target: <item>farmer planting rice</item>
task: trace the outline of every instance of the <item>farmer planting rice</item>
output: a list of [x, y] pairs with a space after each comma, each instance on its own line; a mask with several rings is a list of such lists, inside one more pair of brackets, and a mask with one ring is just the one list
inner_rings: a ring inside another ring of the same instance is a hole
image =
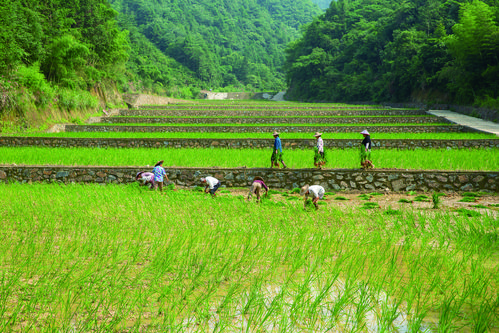
[[204, 191], [205, 193], [209, 193], [208, 192], [212, 195], [213, 199], [216, 195], [215, 192], [217, 191], [221, 184], [219, 180], [213, 177], [209, 176], [205, 178], [200, 178], [201, 182], [206, 184]]
[[364, 136], [364, 139], [361, 144], [360, 148], [361, 164], [362, 168], [366, 169], [368, 168], [372, 168], [375, 166], [372, 164], [371, 157], [371, 141], [369, 131], [365, 130], [360, 133]]
[[140, 186], [144, 186], [149, 185], [149, 186], [152, 190], [154, 187], [154, 174], [150, 172], [144, 172], [140, 171], [142, 172], [138, 172], [136, 176], [136, 181], [138, 181]]
[[268, 196], [268, 193], [269, 189], [264, 182], [263, 178], [256, 176], [254, 179], [249, 192], [248, 196], [248, 200], [250, 200], [253, 194], [255, 194], [258, 202], [260, 201], [260, 192], [262, 191], [262, 187], [266, 190], [265, 196]]
[[327, 161], [325, 157], [324, 146], [323, 140], [321, 137], [322, 133], [318, 132], [317, 131], [314, 135], [317, 140], [317, 143], [315, 148], [314, 163], [315, 167], [320, 168], [325, 165]]
[[309, 194], [312, 198], [312, 202], [317, 210], [319, 208], [317, 203], [319, 199], [323, 199], [323, 198], [325, 191], [323, 187], [319, 185], [314, 185], [310, 186], [307, 184], [301, 188], [300, 195], [304, 195], [305, 196], [304, 203], [304, 209], [306, 209], [306, 205], [308, 198]]
[[283, 160], [282, 145], [279, 136], [280, 132], [274, 131], [273, 135], [275, 139], [274, 141], [274, 145], [273, 152], [271, 158], [271, 169], [275, 166], [279, 168], [279, 160], [282, 164], [284, 169], [285, 168], [287, 167], [284, 162]]
[[163, 180], [165, 176], [167, 181], [169, 181], [168, 176], [167, 178], [166, 172], [162, 165], [165, 162], [162, 160], [157, 163], [156, 164], [153, 169], [154, 179], [154, 185], [153, 187], [155, 191], [158, 187], [162, 193], [163, 189]]

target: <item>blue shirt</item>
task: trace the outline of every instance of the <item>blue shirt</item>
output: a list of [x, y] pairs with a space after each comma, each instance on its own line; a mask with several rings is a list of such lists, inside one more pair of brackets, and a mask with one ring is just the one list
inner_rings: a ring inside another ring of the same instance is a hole
[[163, 176], [166, 175], [165, 169], [164, 168], [160, 166], [157, 166], [153, 168], [154, 178], [154, 180], [158, 182], [162, 182], [163, 180]]
[[276, 137], [274, 143], [274, 150], [280, 150], [278, 151], [282, 152], [282, 148], [281, 141], [279, 137]]

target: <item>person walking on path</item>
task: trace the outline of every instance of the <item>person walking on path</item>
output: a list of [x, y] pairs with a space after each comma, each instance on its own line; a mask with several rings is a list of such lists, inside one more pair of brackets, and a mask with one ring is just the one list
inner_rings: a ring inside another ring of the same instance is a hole
[[266, 190], [265, 196], [268, 196], [268, 193], [269, 189], [264, 182], [263, 178], [256, 176], [254, 179], [249, 191], [248, 198], [246, 199], [251, 200], [252, 195], [255, 194], [258, 202], [260, 201], [260, 192], [262, 191], [262, 187]]
[[314, 163], [315, 167], [320, 168], [325, 165], [327, 161], [325, 156], [323, 139], [321, 137], [322, 133], [318, 132], [316, 132], [313, 136], [317, 139], [317, 143], [315, 148]]
[[363, 130], [361, 133], [364, 137], [364, 139], [361, 144], [360, 149], [360, 155], [361, 161], [360, 161], [362, 168], [366, 169], [369, 168], [374, 168], [374, 166], [371, 160], [371, 145], [372, 145], [371, 141], [370, 134], [367, 130]]
[[154, 185], [153, 187], [155, 191], [159, 186], [160, 192], [164, 191], [163, 190], [163, 183], [164, 177], [166, 177], [166, 181], [169, 181], [168, 177], [165, 170], [162, 166], [164, 162], [163, 160], [162, 160], [157, 163], [156, 164], [153, 169], [154, 179]]
[[312, 198], [312, 202], [317, 210], [319, 208], [317, 203], [319, 199], [323, 199], [325, 191], [323, 187], [319, 185], [314, 185], [310, 186], [307, 184], [301, 188], [300, 195], [304, 195], [305, 196], [304, 203], [304, 209], [306, 209], [306, 205], [308, 198], [309, 194]]
[[271, 158], [271, 169], [275, 166], [279, 168], [279, 161], [283, 164], [283, 168], [287, 168], [286, 164], [284, 163], [283, 158], [282, 146], [281, 141], [279, 137], [279, 132], [275, 131], [274, 131], [273, 135], [275, 139], [274, 142], [273, 152]]
[[202, 183], [205, 183], [206, 185], [204, 191], [206, 193], [208, 193], [208, 189], [213, 198], [215, 198], [216, 194], [214, 193], [217, 191], [221, 184], [219, 180], [213, 177], [209, 176], [208, 177], [202, 178], [200, 179]]
[[150, 172], [144, 172], [140, 171], [142, 172], [138, 172], [136, 176], [136, 181], [140, 182], [139, 183], [139, 186], [144, 186], [149, 185], [149, 188], [152, 189], [154, 188], [154, 174]]

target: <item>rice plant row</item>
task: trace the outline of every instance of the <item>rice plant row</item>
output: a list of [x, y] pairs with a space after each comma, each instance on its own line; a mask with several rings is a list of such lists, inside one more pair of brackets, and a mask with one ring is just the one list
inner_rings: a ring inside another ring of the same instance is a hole
[[[206, 149], [186, 148], [182, 149], [166, 148], [162, 149], [146, 148], [142, 149], [110, 148], [60, 148], [26, 147], [13, 148], [5, 147], [0, 147], [0, 164], [49, 165], [57, 165], [74, 166], [78, 165], [117, 166], [141, 166], [152, 165], [159, 160], [165, 160], [165, 166], [198, 167], [239, 167], [243, 166], [251, 168], [270, 167], [271, 148], [269, 143], [269, 149]], [[483, 170], [496, 171], [499, 164], [499, 149], [457, 150], [435, 149], [410, 151], [404, 150], [392, 150], [374, 151], [371, 155], [374, 164], [377, 169], [386, 168], [432, 170]], [[358, 149], [331, 149], [326, 151], [328, 162], [325, 168], [343, 168], [354, 169], [359, 167], [359, 154]], [[308, 168], [313, 167], [314, 150], [284, 150], [284, 160], [289, 168]]]

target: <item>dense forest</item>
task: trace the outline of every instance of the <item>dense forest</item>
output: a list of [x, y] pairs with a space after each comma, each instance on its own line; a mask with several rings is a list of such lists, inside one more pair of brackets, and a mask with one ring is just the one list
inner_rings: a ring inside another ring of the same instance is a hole
[[285, 76], [282, 68], [288, 43], [300, 36], [300, 27], [321, 13], [321, 9], [309, 0], [92, 0], [2, 0], [0, 4], [0, 114], [8, 110], [21, 115], [27, 110], [56, 109], [66, 110], [96, 108], [100, 99], [112, 106], [110, 91], [118, 96], [121, 92], [136, 91], [152, 92], [183, 97], [193, 97], [200, 89], [255, 90], [277, 90], [285, 88]]
[[[155, 0], [110, 0], [113, 7], [120, 13], [119, 18], [120, 26], [131, 32], [132, 38], [140, 39], [141, 34], [166, 56], [174, 60], [192, 72], [194, 77], [203, 88], [211, 88], [226, 87], [230, 90], [278, 90], [286, 87], [282, 68], [285, 58], [285, 49], [288, 43], [298, 38], [300, 25], [310, 22], [322, 11], [309, 0], [193, 0], [189, 1]], [[168, 76], [169, 66], [164, 66], [161, 61], [153, 61], [148, 69], [142, 66], [142, 62], [149, 62], [149, 55], [136, 43], [132, 43], [131, 67], [135, 72], [143, 70], [143, 76], [152, 78], [155, 84], [168, 85]]]
[[305, 27], [303, 37], [289, 45], [287, 51], [286, 70], [289, 87], [288, 95], [295, 99], [308, 100], [358, 101], [392, 101], [397, 102], [418, 101], [469, 104], [499, 108], [499, 0], [419, 0], [402, 2], [391, 0], [338, 0], [332, 2], [327, 11]]

